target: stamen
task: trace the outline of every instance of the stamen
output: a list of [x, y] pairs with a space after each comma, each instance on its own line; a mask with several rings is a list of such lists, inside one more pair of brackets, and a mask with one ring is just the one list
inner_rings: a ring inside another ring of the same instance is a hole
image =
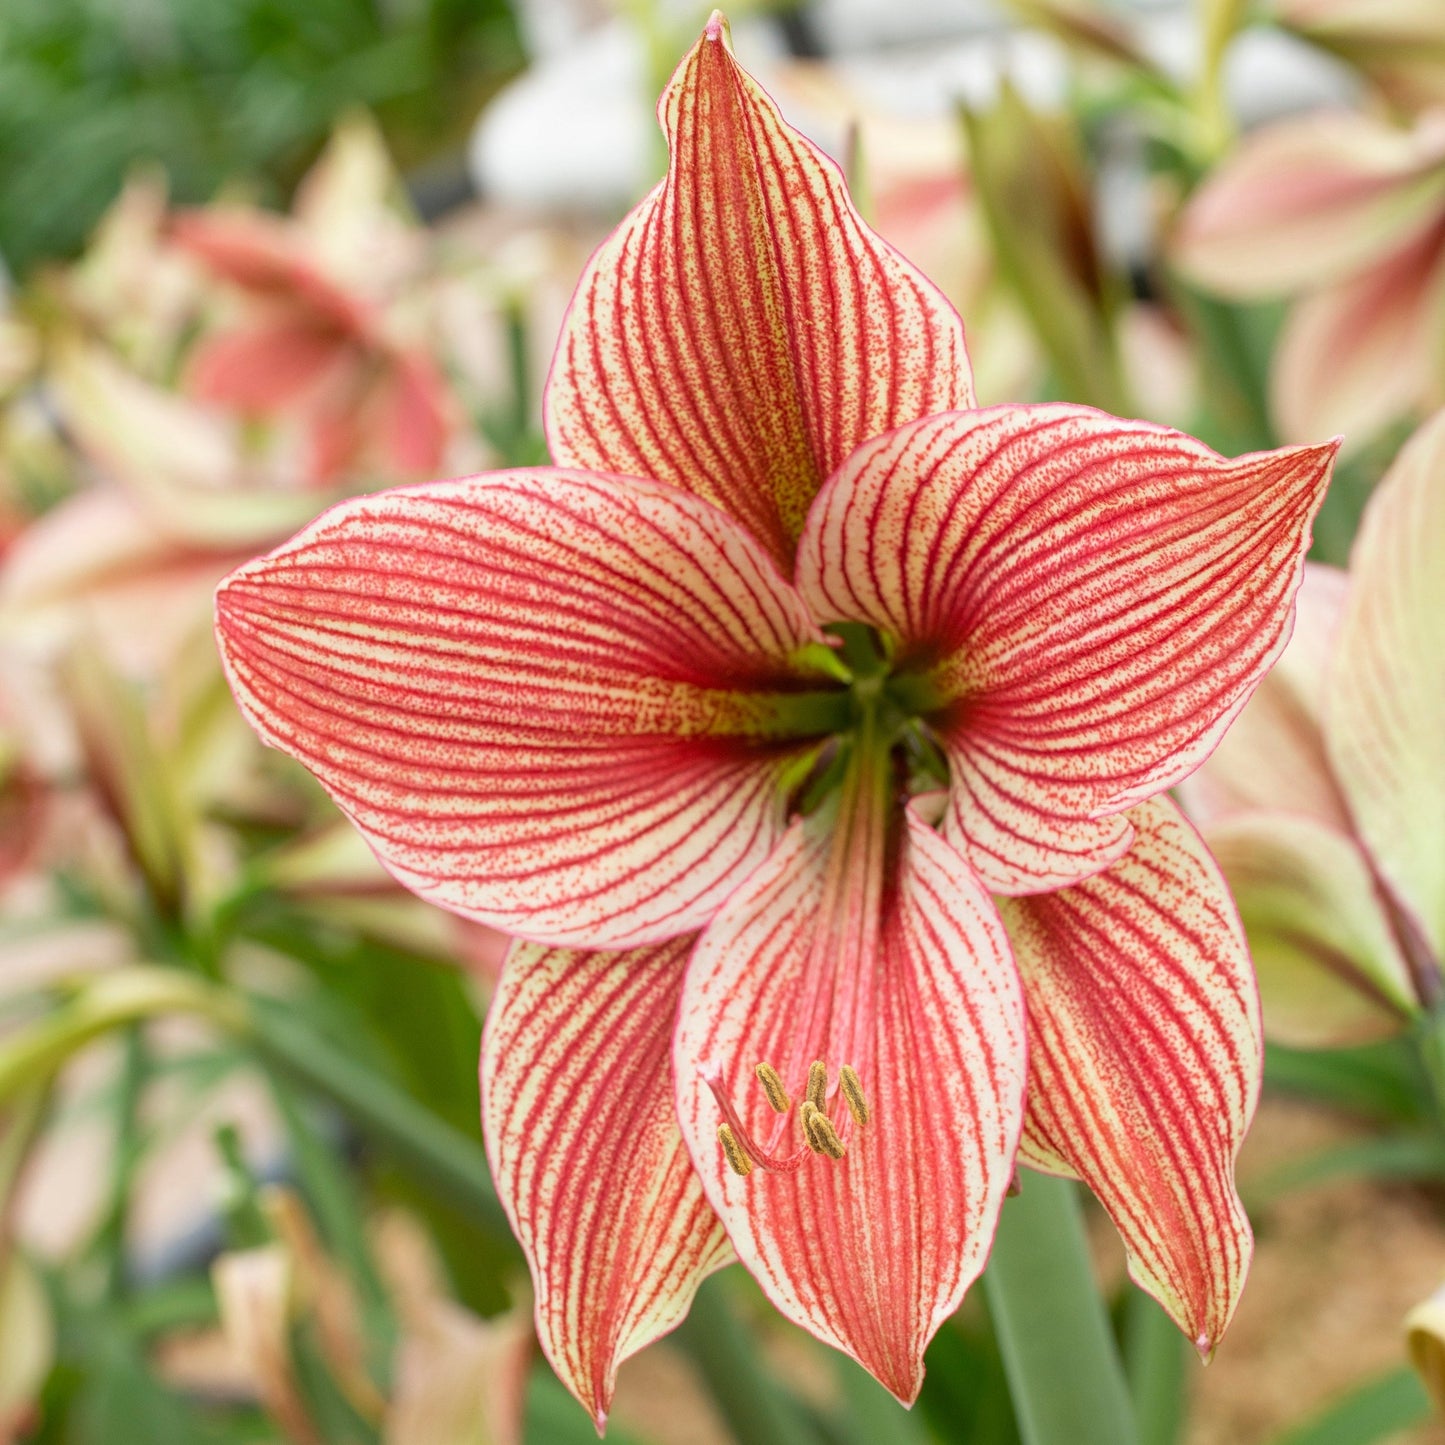
[[828, 1116], [809, 1101], [805, 1101], [800, 1109], [800, 1119], [808, 1145], [814, 1152], [836, 1160], [845, 1156], [845, 1147]]
[[730, 1126], [725, 1123], [718, 1127], [718, 1137], [729, 1165], [735, 1174], [745, 1178], [755, 1168], [752, 1161], [739, 1143]]
[[[838, 1090], [849, 1112], [839, 1125], [828, 1111], [827, 1070], [824, 1060], [816, 1060], [808, 1069], [803, 1100], [798, 1104], [797, 1119], [803, 1135], [802, 1145], [789, 1149], [785, 1143], [790, 1131], [787, 1117], [778, 1118], [769, 1138], [756, 1137], [739, 1116], [724, 1086], [721, 1070], [712, 1060], [701, 1065], [700, 1074], [714, 1096], [723, 1118], [717, 1134], [730, 1169], [744, 1178], [757, 1167], [772, 1172], [794, 1172], [813, 1154], [836, 1160], [844, 1158], [852, 1130], [866, 1125], [872, 1115], [855, 1068], [844, 1064], [839, 1071]], [[793, 1105], [780, 1073], [765, 1060], [755, 1065], [754, 1072], [772, 1110], [782, 1117], [791, 1113]]]
[[760, 1062], [756, 1067], [754, 1072], [766, 1095], [769, 1104], [775, 1113], [786, 1114], [791, 1106], [791, 1100], [777, 1071], [768, 1062]]
[[826, 1089], [827, 1073], [825, 1064], [822, 1060], [811, 1063], [809, 1070], [806, 1088], [806, 1100], [821, 1112], [826, 1109]]
[[857, 1073], [849, 1064], [843, 1064], [840, 1069], [839, 1082], [840, 1090], [855, 1124], [862, 1128], [868, 1123], [870, 1116], [869, 1106], [863, 1093]]

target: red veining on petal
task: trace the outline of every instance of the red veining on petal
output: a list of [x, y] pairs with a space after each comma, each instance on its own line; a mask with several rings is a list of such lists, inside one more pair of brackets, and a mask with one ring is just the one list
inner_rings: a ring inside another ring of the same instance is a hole
[[900, 666], [922, 671], [947, 703], [930, 717], [950, 756], [952, 804], [945, 828], [997, 893], [1044, 891], [1099, 872], [1123, 855], [1132, 836], [1123, 810], [1180, 780], [1208, 754], [1284, 645], [1313, 517], [1328, 478], [1334, 446], [1294, 449], [1227, 461], [1183, 434], [1074, 406], [1008, 406], [925, 419], [861, 447], [818, 497], [799, 549], [798, 580], [816, 615], [870, 623], [896, 638]]
[[637, 481], [543, 471], [506, 473], [358, 499], [332, 511], [281, 549], [235, 572], [218, 593], [218, 637], [237, 701], [265, 738], [311, 767], [401, 880], [431, 899], [510, 932], [557, 941], [619, 946], [695, 929], [772, 846], [783, 825], [784, 778], [813, 744], [787, 740], [793, 726], [780, 711], [822, 681], [792, 659], [819, 636], [800, 601], [757, 547], [722, 514], [673, 488]]
[[558, 344], [546, 394], [547, 433], [554, 458], [561, 464], [657, 477], [698, 492], [742, 520], [787, 568], [808, 505], [824, 478], [863, 440], [918, 416], [973, 403], [961, 321], [941, 293], [860, 221], [836, 166], [783, 121], [776, 107], [732, 57], [719, 24], [712, 26], [680, 67], [659, 108], [672, 153], [668, 177], [599, 250], [581, 279]]
[[483, 1122], [493, 1179], [533, 1271], [538, 1338], [558, 1375], [602, 1428], [620, 1362], [680, 1322], [700, 1281], [730, 1258], [726, 1238], [705, 1200], [677, 1130], [670, 1075], [671, 1026], [691, 937], [647, 948], [606, 955], [519, 945], [510, 955], [488, 1016], [481, 1068]]

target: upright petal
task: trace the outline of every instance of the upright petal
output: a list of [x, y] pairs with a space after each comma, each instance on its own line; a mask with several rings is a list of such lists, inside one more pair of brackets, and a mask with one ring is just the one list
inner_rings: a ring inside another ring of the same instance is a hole
[[[823, 1340], [851, 1354], [906, 1404], [915, 1398], [922, 1381], [924, 1348], [983, 1267], [1013, 1167], [1027, 1064], [1018, 980], [996, 911], [959, 854], [909, 812], [895, 876], [884, 878], [882, 860], [851, 859], [844, 869], [850, 889], [881, 885], [881, 910], [859, 935], [841, 936], [829, 874], [840, 860], [815, 822], [797, 823], [776, 853], [725, 907], [702, 937], [687, 973], [674, 1052], [679, 1118], [703, 1184], [741, 1259], [779, 1310]], [[759, 1062], [773, 1063], [796, 1101], [811, 1060], [827, 1061], [829, 1112], [847, 1149], [842, 1158], [819, 1157], [802, 1147], [801, 1104], [781, 1116], [771, 1110], [752, 1073]], [[752, 1138], [797, 1146], [801, 1167], [757, 1168], [743, 1178], [730, 1169], [719, 1141], [720, 1104], [706, 1074]], [[855, 1126], [840, 1094], [842, 1064], [854, 1067], [870, 1112], [867, 1124]]]
[[1072, 405], [1002, 407], [925, 419], [860, 448], [818, 498], [799, 549], [798, 584], [820, 620], [851, 619], [876, 625], [896, 641], [896, 669], [912, 671], [952, 768], [951, 799], [944, 829], [997, 894], [1041, 892], [1099, 872], [1128, 849], [1131, 828], [1123, 810], [1177, 783], [1207, 756], [1285, 644], [1311, 523], [1327, 483], [1334, 445], [1259, 453], [1229, 462], [1183, 434]]
[[1259, 1007], [1243, 933], [1225, 884], [1202, 842], [1170, 802], [1159, 798], [1134, 810], [1135, 842], [1126, 858], [1106, 873], [1051, 895], [1004, 900], [1001, 905], [1023, 977], [1031, 1040], [1028, 1115], [1021, 1157], [1048, 1172], [1075, 1173], [1096, 1193], [1125, 1239], [1131, 1277], [1165, 1309], [1206, 1357], [1224, 1334], [1242, 1288], [1252, 1250], [1252, 1235], [1233, 1183], [1234, 1161], [1256, 1105], [1262, 1070]]
[[1192, 820], [1207, 831], [1218, 820], [1238, 814], [1262, 811], [1310, 818], [1346, 834], [1351, 828], [1348, 812], [1328, 760], [1322, 727], [1326, 681], [1349, 577], [1337, 568], [1307, 563], [1297, 599], [1293, 629], [1286, 648], [1204, 764], [1179, 786], [1179, 796]]
[[1188, 276], [1226, 295], [1242, 297], [1268, 296], [1326, 284], [1356, 274], [1431, 226], [1445, 203], [1445, 128], [1431, 117], [1407, 131], [1356, 111], [1325, 111], [1272, 125], [1252, 136], [1196, 191], [1183, 215], [1173, 243], [1174, 260]]
[[741, 519], [787, 568], [809, 503], [824, 479], [865, 439], [918, 416], [973, 404], [962, 324], [943, 294], [859, 219], [837, 167], [794, 129], [731, 54], [722, 20], [716, 14], [662, 97], [658, 113], [670, 145], [669, 175], [596, 253], [580, 281], [558, 343], [546, 396], [547, 436], [557, 465], [655, 477], [694, 490]]
[[1351, 557], [1351, 588], [1342, 618], [1325, 731], [1335, 766], [1359, 830], [1384, 875], [1422, 927], [1438, 963], [1445, 958], [1445, 415], [1443, 411], [1426, 424], [1405, 447], [1371, 500]]
[[488, 1016], [481, 1060], [483, 1128], [497, 1190], [529, 1261], [535, 1286], [537, 1335], [556, 1372], [602, 1429], [621, 1362], [681, 1322], [700, 1281], [731, 1258], [726, 1236], [707, 1201], [679, 1134], [673, 1099], [670, 1051], [675, 1012], [692, 935], [619, 953], [586, 953], [519, 944], [510, 954]]
[[787, 741], [835, 698], [806, 692], [809, 674], [792, 656], [817, 635], [800, 600], [756, 545], [719, 511], [662, 484], [539, 470], [502, 473], [355, 498], [325, 514], [280, 549], [235, 571], [218, 592], [218, 634], [233, 692], [262, 738], [306, 763], [364, 833], [385, 865], [412, 891], [484, 923], [544, 941], [607, 947], [654, 941], [696, 928], [767, 854], [782, 831], [785, 783], [807, 745]]

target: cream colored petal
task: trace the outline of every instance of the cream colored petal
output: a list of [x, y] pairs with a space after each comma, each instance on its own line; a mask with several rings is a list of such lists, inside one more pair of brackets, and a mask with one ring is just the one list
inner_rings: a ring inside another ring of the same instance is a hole
[[1445, 415], [1442, 411], [1426, 424], [1406, 446], [1371, 500], [1351, 558], [1352, 585], [1343, 613], [1325, 732], [1333, 762], [1361, 834], [1387, 880], [1417, 920], [1438, 961], [1445, 953]]

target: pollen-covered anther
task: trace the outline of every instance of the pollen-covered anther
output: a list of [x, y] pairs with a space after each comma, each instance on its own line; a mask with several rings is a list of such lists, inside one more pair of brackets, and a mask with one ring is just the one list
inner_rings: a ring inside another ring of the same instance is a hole
[[813, 1152], [835, 1160], [843, 1158], [846, 1150], [830, 1118], [809, 1100], [804, 1102], [800, 1109], [800, 1119], [807, 1144]]
[[745, 1178], [751, 1173], [754, 1167], [753, 1161], [744, 1150], [728, 1124], [724, 1123], [718, 1127], [718, 1138], [729, 1166], [735, 1174]]
[[754, 1072], [766, 1095], [769, 1105], [776, 1113], [786, 1114], [791, 1106], [791, 1100], [779, 1074], [773, 1066], [764, 1061], [756, 1065]]
[[856, 1071], [849, 1065], [845, 1064], [841, 1066], [839, 1077], [839, 1089], [856, 1125], [860, 1127], [864, 1126], [869, 1122], [870, 1110]]
[[823, 1112], [826, 1108], [827, 1071], [823, 1060], [813, 1062], [810, 1066], [806, 1084], [805, 1099], [818, 1110]]

